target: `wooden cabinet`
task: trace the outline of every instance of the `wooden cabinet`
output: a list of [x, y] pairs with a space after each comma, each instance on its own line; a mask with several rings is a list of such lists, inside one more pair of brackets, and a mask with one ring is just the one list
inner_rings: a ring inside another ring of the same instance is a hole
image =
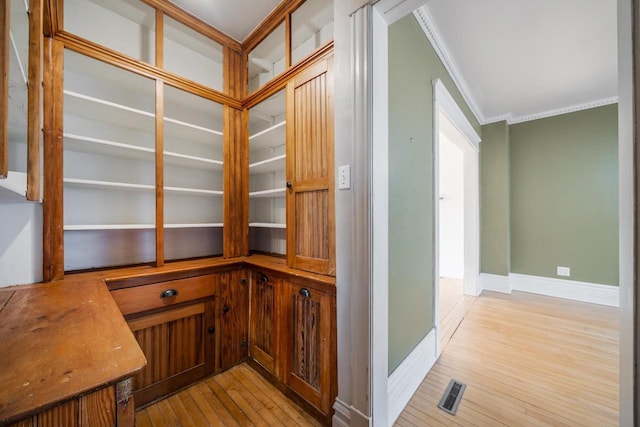
[[249, 279], [246, 270], [243, 269], [222, 273], [220, 277], [219, 298], [220, 334], [220, 369], [225, 370], [243, 361], [248, 353], [248, 327], [249, 305]]
[[139, 405], [144, 405], [210, 374], [215, 370], [215, 276], [208, 275], [115, 290], [111, 293], [126, 317], [130, 328], [147, 359], [147, 366], [134, 378], [133, 385], [135, 401]]
[[268, 371], [276, 377], [280, 377], [279, 361], [280, 363], [279, 350], [280, 342], [279, 338], [281, 311], [280, 301], [282, 284], [281, 280], [259, 271], [253, 271], [251, 275], [251, 291], [250, 326], [249, 353], [251, 357]]
[[284, 287], [285, 295], [283, 303], [285, 326], [283, 331], [284, 383], [300, 396], [317, 408], [326, 416], [330, 416], [333, 402], [337, 394], [336, 374], [336, 365], [335, 296], [319, 287], [311, 287], [298, 283], [286, 281]]
[[333, 96], [332, 56], [318, 62], [296, 76], [288, 83], [287, 104], [287, 256], [288, 266], [322, 274], [335, 275], [334, 199]]

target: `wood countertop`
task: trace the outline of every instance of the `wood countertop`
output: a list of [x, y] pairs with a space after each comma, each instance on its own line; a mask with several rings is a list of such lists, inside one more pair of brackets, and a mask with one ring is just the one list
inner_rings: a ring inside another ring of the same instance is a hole
[[61, 281], [45, 284], [11, 287], [0, 290], [0, 358], [2, 365], [0, 372], [0, 425], [17, 420], [46, 409], [81, 394], [112, 384], [137, 372], [146, 365], [146, 359], [102, 280], [93, 280], [79, 283]]

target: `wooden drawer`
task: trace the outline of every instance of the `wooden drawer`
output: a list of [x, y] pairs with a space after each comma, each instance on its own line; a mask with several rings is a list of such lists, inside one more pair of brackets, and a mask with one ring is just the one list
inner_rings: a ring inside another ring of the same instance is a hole
[[[202, 276], [157, 283], [111, 291], [111, 294], [121, 311], [123, 315], [126, 315], [169, 306], [183, 302], [205, 297], [213, 295], [215, 290], [215, 283], [213, 275]], [[176, 291], [177, 293], [173, 296], [163, 296], [164, 291]]]

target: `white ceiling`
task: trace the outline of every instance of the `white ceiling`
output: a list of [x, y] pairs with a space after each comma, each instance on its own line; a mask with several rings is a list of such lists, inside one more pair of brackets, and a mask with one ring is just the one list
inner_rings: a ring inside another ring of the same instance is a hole
[[280, 2], [280, 0], [172, 0], [171, 2], [203, 20], [224, 33], [241, 42], [249, 35]]
[[611, 103], [617, 96], [617, 17], [616, 0], [432, 0], [421, 11], [426, 21], [439, 40], [440, 47], [448, 54], [453, 72], [457, 71], [459, 83], [467, 93], [467, 99], [483, 123], [507, 118], [515, 122], [573, 110], [592, 105]]
[[[445, 58], [445, 63], [454, 76], [479, 120], [484, 123], [505, 119], [516, 122], [613, 102], [617, 100], [617, 29], [616, 0], [430, 0], [421, 10], [421, 20]], [[175, 4], [195, 15], [239, 41], [243, 41], [278, 4], [280, 0], [170, 0]]]

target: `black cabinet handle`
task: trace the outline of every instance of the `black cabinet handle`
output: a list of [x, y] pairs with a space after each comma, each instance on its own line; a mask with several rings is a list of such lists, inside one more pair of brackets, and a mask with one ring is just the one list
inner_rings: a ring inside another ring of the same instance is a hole
[[226, 313], [231, 309], [229, 307], [225, 305], [224, 307], [223, 305], [223, 313], [227, 314]]
[[261, 274], [261, 281], [265, 283], [267, 283], [269, 281], [268, 277], [264, 274]]
[[213, 334], [215, 331], [215, 327], [209, 327], [208, 329], [208, 333], [211, 334]]
[[160, 294], [160, 298], [170, 298], [178, 295], [178, 291], [174, 289], [167, 289]]
[[310, 298], [311, 296], [311, 295], [310, 291], [306, 288], [301, 288], [303, 289], [300, 289], [299, 293], [306, 298]]
[[240, 280], [240, 284], [242, 285], [246, 285], [247, 283], [247, 279], [245, 278], [241, 278]]
[[286, 183], [286, 187], [290, 189], [292, 188], [292, 184], [291, 181], [287, 181]]

